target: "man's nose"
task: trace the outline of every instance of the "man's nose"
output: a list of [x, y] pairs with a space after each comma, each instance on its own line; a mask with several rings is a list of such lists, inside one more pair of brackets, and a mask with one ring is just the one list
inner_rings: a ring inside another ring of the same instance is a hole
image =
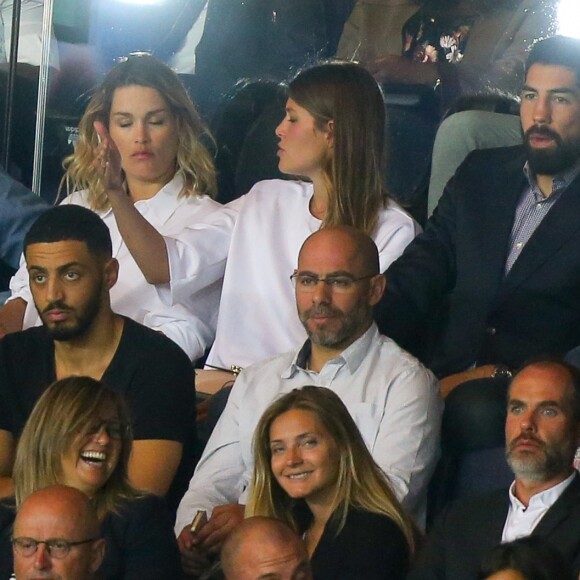
[[48, 550], [45, 543], [37, 545], [36, 553], [34, 554], [35, 562], [34, 562], [36, 570], [43, 570], [50, 569], [51, 565], [51, 558]]
[[313, 290], [312, 297], [313, 303], [326, 303], [330, 302], [330, 297], [332, 293], [332, 289], [330, 285], [323, 279], [319, 279], [316, 285]]
[[539, 96], [534, 103], [533, 115], [533, 119], [536, 124], [546, 124], [551, 122], [551, 105], [549, 97], [545, 96]]

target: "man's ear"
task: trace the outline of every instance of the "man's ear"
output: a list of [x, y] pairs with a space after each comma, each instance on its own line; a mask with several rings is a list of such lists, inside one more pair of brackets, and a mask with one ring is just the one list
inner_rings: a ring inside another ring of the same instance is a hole
[[95, 573], [100, 567], [104, 558], [106, 546], [106, 540], [101, 538], [93, 542], [92, 548], [90, 569], [92, 573]]
[[104, 263], [103, 270], [104, 274], [104, 278], [106, 285], [107, 290], [109, 290], [116, 284], [118, 277], [119, 268], [119, 264], [116, 258], [110, 258]]
[[369, 304], [372, 306], [376, 305], [382, 297], [386, 288], [386, 279], [384, 274], [378, 274], [370, 279], [369, 292]]

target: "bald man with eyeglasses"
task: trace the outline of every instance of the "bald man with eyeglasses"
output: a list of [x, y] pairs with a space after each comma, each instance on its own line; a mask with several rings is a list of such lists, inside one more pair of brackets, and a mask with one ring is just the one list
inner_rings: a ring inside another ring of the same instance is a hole
[[[380, 335], [372, 317], [372, 307], [381, 299], [385, 286], [385, 279], [380, 273], [377, 247], [369, 236], [351, 227], [325, 227], [307, 238], [300, 251], [297, 268], [291, 276], [294, 285], [298, 314], [309, 338], [299, 349], [247, 367], [238, 376], [221, 417], [215, 428], [178, 510], [176, 526], [185, 572], [198, 575], [227, 535], [242, 519], [246, 493], [253, 466], [251, 443], [253, 432], [262, 413], [277, 396], [306, 385], [326, 386], [339, 395], [353, 416], [373, 457], [389, 477], [399, 498], [420, 523], [424, 521], [426, 488], [437, 458], [442, 405], [435, 377], [416, 360], [385, 336]], [[198, 510], [205, 510], [210, 517], [208, 522], [192, 535], [190, 524]]]
[[14, 557], [15, 580], [32, 580], [39, 578], [66, 580], [90, 580], [94, 579], [103, 559], [105, 551], [105, 540], [100, 537], [99, 524], [95, 510], [88, 497], [76, 489], [60, 485], [45, 488], [28, 496], [21, 505], [15, 521], [12, 541]]

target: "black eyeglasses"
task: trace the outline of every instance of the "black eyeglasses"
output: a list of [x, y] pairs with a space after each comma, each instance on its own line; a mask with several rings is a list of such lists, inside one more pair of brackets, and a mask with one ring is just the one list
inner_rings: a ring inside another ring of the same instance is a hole
[[338, 293], [347, 293], [351, 291], [357, 282], [368, 279], [373, 278], [375, 274], [368, 275], [360, 277], [354, 277], [350, 275], [343, 274], [339, 275], [330, 275], [325, 277], [321, 277], [315, 274], [303, 274], [296, 272], [289, 277], [297, 291], [305, 293], [313, 293], [320, 282], [327, 284], [332, 291]]
[[65, 558], [69, 554], [72, 547], [81, 545], [96, 541], [100, 538], [92, 538], [81, 541], [70, 541], [62, 539], [50, 539], [43, 541], [28, 537], [12, 538], [12, 543], [15, 550], [21, 555], [25, 557], [29, 557], [35, 554], [40, 544], [45, 544], [47, 550], [50, 556], [59, 559]]
[[111, 439], [122, 439], [128, 435], [130, 428], [128, 424], [117, 420], [102, 420], [97, 422], [96, 422], [90, 426], [86, 433], [89, 436], [93, 436], [99, 433], [104, 428], [106, 432]]

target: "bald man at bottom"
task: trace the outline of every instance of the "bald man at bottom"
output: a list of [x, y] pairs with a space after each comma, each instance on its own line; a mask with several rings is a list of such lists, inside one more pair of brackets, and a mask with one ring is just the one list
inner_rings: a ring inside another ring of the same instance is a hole
[[99, 524], [96, 513], [89, 500], [81, 491], [65, 486], [51, 486], [28, 496], [19, 509], [14, 525], [13, 536], [14, 568], [16, 580], [33, 580], [37, 578], [57, 580], [93, 580], [104, 556], [105, 540], [100, 537]]
[[259, 580], [263, 578], [270, 580], [313, 580], [307, 552], [304, 544], [297, 534], [285, 524], [275, 519], [257, 516], [244, 520], [228, 538], [224, 544], [221, 553], [222, 569], [226, 580]]

